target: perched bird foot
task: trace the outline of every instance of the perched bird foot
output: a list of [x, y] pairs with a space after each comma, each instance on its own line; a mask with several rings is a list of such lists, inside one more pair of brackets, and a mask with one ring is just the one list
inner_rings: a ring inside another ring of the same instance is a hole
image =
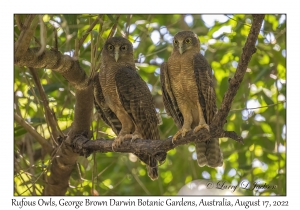
[[181, 128], [183, 129], [181, 129], [174, 135], [172, 139], [172, 143], [174, 143], [174, 142], [178, 137], [180, 134], [183, 138], [185, 136], [187, 132], [191, 130], [192, 129]]
[[126, 134], [124, 137], [124, 139], [131, 139], [133, 135], [134, 134]]
[[120, 147], [123, 142], [125, 139], [129, 139], [132, 138], [132, 134], [126, 134], [124, 135], [120, 135], [116, 138], [115, 139], [112, 144], [112, 150], [115, 151], [114, 148], [116, 148]]
[[195, 127], [194, 132], [194, 133], [198, 132], [201, 128], [205, 128], [209, 131], [210, 131], [209, 126], [210, 125], [204, 124], [199, 124], [199, 125]]
[[115, 151], [114, 148], [118, 148], [122, 143], [125, 138], [124, 137], [126, 136], [119, 136], [116, 138], [115, 139], [112, 144], [112, 150]]
[[131, 138], [131, 142], [137, 139], [142, 139], [142, 136], [138, 133], [133, 133]]

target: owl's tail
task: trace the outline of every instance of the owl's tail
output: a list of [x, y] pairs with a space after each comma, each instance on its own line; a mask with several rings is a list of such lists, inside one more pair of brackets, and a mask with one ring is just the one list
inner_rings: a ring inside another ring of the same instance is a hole
[[197, 158], [198, 164], [201, 168], [202, 167], [206, 165], [210, 167], [218, 167], [223, 165], [223, 155], [219, 144], [219, 140], [216, 138], [214, 138], [204, 142], [199, 142], [195, 144], [196, 148]]
[[158, 164], [156, 159], [152, 157], [148, 156], [150, 155], [140, 154], [135, 154], [140, 160], [146, 164], [147, 171], [148, 175], [152, 180], [156, 180], [158, 177]]

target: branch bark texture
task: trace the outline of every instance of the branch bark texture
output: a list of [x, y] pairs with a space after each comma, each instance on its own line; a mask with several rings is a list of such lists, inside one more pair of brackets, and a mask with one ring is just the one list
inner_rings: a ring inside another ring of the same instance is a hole
[[213, 121], [211, 125], [211, 127], [219, 127], [220, 130], [224, 125], [226, 121], [226, 117], [227, 117], [231, 107], [231, 105], [237, 92], [245, 74], [248, 64], [251, 59], [252, 56], [256, 51], [255, 45], [258, 37], [259, 32], [261, 28], [263, 19], [265, 15], [253, 15], [253, 23], [251, 27], [251, 28], [241, 55], [239, 61], [234, 77], [229, 81], [229, 87], [224, 96], [222, 102], [221, 106]]
[[80, 66], [78, 61], [67, 55], [65, 55], [60, 52], [56, 50], [46, 50], [39, 56], [36, 54], [39, 52], [39, 48], [30, 48], [24, 52], [23, 56], [15, 60], [15, 65], [21, 66], [25, 66], [34, 68], [38, 69], [43, 68], [50, 69], [59, 73], [63, 75], [75, 89], [87, 89], [87, 76], [84, 71]]

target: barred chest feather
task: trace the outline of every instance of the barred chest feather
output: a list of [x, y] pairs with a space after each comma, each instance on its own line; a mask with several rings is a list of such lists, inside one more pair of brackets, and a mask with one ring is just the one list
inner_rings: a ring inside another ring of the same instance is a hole
[[116, 70], [118, 68], [112, 68], [104, 65], [105, 67], [106, 68], [102, 68], [102, 72], [101, 70], [99, 75], [100, 79], [100, 84], [102, 88], [103, 94], [104, 97], [106, 102], [110, 108], [111, 109], [112, 109], [114, 113], [116, 109], [120, 104], [121, 106], [121, 102], [119, 99], [116, 86], [115, 78]]
[[168, 71], [169, 73], [171, 86], [177, 101], [182, 101], [182, 103], [189, 103], [194, 106], [197, 104], [198, 98], [198, 93], [195, 76], [193, 66], [193, 55], [186, 54], [186, 55], [182, 54], [184, 55], [176, 56], [170, 56], [169, 60], [168, 61]]

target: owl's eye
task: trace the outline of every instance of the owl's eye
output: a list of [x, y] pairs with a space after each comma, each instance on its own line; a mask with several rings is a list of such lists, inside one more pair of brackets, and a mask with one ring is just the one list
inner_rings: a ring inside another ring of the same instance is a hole
[[109, 44], [108, 46], [108, 50], [110, 50], [110, 51], [114, 49], [113, 45]]
[[178, 43], [178, 41], [176, 40], [174, 40], [174, 44], [177, 45]]
[[126, 45], [122, 45], [124, 46], [121, 46], [121, 50], [123, 51], [127, 50], [127, 46]]
[[191, 42], [191, 38], [189, 38], [185, 40], [185, 43], [190, 44]]

